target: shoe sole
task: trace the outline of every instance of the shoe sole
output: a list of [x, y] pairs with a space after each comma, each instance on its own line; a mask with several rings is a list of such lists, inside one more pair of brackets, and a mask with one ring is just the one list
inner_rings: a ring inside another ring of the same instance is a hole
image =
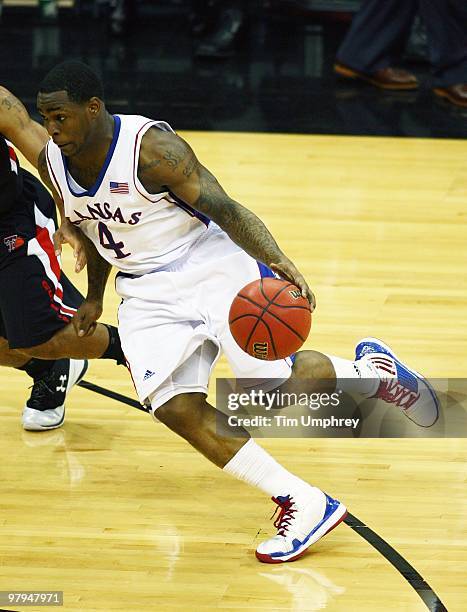
[[363, 73], [354, 70], [339, 64], [334, 64], [334, 72], [340, 76], [350, 79], [356, 80], [360, 79], [381, 89], [397, 91], [408, 91], [416, 89], [419, 87], [419, 83], [407, 84], [384, 84]]
[[[63, 424], [65, 417], [65, 405], [62, 417], [60, 421], [49, 426], [42, 425], [38, 424], [34, 424], [30, 426], [25, 426], [23, 423], [23, 429], [26, 431], [47, 431], [52, 430], [58, 428]], [[86, 373], [89, 366], [88, 360], [83, 360], [84, 364], [77, 378], [73, 382], [71, 377], [69, 377], [66, 394], [68, 394], [72, 387], [79, 383], [82, 379]]]
[[23, 422], [23, 429], [26, 431], [47, 431], [55, 429], [61, 427], [64, 421], [65, 415], [65, 409], [64, 411], [61, 420], [48, 426], [44, 425], [37, 424], [25, 425]]
[[454, 97], [448, 92], [442, 89], [436, 88], [433, 89], [434, 94], [438, 96], [439, 97], [446, 99], [451, 103], [461, 108], [467, 108], [467, 101], [465, 102], [460, 101], [456, 98]]
[[439, 402], [435, 391], [426, 378], [421, 374], [405, 365], [405, 363], [399, 359], [392, 349], [385, 343], [377, 338], [367, 337], [359, 341], [358, 344], [370, 343], [382, 346], [392, 357], [392, 358], [400, 363], [417, 378], [421, 380], [427, 387], [432, 397], [435, 404], [437, 413], [434, 422], [430, 425], [422, 425], [413, 420], [406, 412], [402, 410], [403, 415], [419, 427], [429, 428], [436, 424], [439, 418]]
[[339, 504], [338, 508], [335, 511], [320, 527], [313, 535], [298, 551], [294, 551], [292, 554], [281, 557], [275, 557], [255, 551], [256, 557], [261, 563], [275, 564], [295, 561], [304, 555], [310, 547], [335, 528], [347, 517], [348, 513], [347, 509], [343, 504]]

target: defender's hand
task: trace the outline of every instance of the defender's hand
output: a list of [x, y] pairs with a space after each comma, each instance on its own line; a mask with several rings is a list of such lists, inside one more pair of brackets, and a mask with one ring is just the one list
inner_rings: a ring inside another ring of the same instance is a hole
[[271, 264], [270, 268], [282, 278], [294, 284], [300, 289], [302, 296], [309, 300], [311, 312], [313, 312], [316, 306], [316, 300], [314, 295], [302, 275], [290, 260], [286, 259], [279, 262]]
[[97, 325], [97, 321], [103, 313], [102, 302], [91, 301], [85, 300], [82, 304], [73, 318], [72, 321], [76, 334], [80, 337], [91, 336], [95, 331]]
[[86, 265], [86, 257], [80, 231], [67, 220], [65, 220], [54, 234], [53, 241], [54, 239], [54, 245], [55, 253], [58, 257], [61, 254], [62, 244], [68, 243], [73, 249], [73, 253], [76, 261], [75, 264], [75, 272], [79, 273]]

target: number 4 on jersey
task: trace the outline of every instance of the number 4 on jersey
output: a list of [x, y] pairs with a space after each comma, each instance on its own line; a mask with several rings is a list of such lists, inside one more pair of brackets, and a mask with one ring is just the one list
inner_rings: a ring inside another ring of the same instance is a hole
[[115, 242], [111, 232], [108, 228], [103, 222], [99, 222], [98, 225], [99, 239], [100, 243], [104, 248], [114, 250], [116, 259], [122, 259], [130, 255], [132, 253], [124, 253], [122, 249], [124, 248], [124, 243], [120, 241], [121, 242]]

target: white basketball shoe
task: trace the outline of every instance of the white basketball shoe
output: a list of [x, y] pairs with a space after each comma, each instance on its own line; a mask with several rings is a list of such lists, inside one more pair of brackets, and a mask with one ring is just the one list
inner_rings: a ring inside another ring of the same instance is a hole
[[276, 512], [280, 510], [274, 525], [278, 530], [277, 535], [270, 539], [259, 544], [256, 551], [256, 556], [259, 561], [266, 563], [280, 563], [294, 561], [303, 555], [307, 549], [339, 524], [347, 516], [347, 511], [344, 505], [338, 501], [333, 499], [318, 489], [310, 486], [309, 491], [305, 491], [296, 496], [287, 495], [271, 499], [278, 505]]
[[364, 360], [375, 370], [375, 379], [379, 378], [380, 382], [375, 394], [371, 396], [380, 399], [401, 409], [405, 416], [421, 427], [430, 427], [435, 424], [439, 416], [439, 401], [434, 390], [426, 379], [420, 374], [402, 363], [385, 343], [377, 339], [369, 337], [361, 340], [356, 347], [356, 361]]
[[88, 365], [88, 360], [64, 359], [57, 359], [45, 376], [35, 380], [30, 397], [27, 401], [22, 416], [22, 425], [25, 430], [40, 431], [54, 429], [59, 427], [64, 423], [66, 397], [71, 388], [81, 380], [87, 371]]

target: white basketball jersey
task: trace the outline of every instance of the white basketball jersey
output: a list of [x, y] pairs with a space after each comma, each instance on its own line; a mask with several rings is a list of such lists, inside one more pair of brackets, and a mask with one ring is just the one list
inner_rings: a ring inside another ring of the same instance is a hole
[[148, 129], [154, 127], [166, 131], [174, 131], [167, 123], [133, 115], [114, 115], [115, 124], [113, 140], [96, 183], [86, 191], [75, 182], [67, 169], [67, 163], [59, 148], [50, 139], [46, 148], [47, 165], [52, 182], [64, 201], [65, 214], [94, 244], [102, 257], [121, 271], [138, 275], [161, 268], [183, 256], [200, 235], [204, 233], [209, 223], [208, 219], [169, 192], [151, 194], [146, 191], [137, 176], [141, 139]]

